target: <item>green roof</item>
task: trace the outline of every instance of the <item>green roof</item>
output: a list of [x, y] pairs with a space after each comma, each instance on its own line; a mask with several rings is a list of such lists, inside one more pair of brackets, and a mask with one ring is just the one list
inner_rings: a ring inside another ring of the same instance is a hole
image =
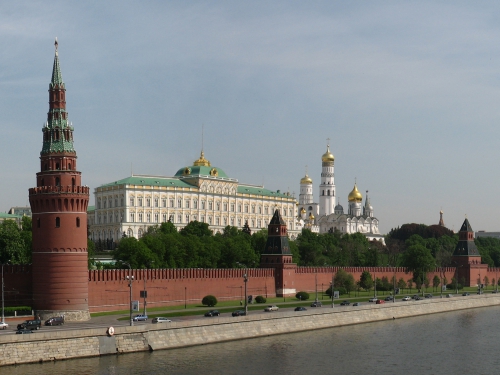
[[95, 211], [95, 206], [88, 206], [87, 210], [87, 214], [89, 212]]
[[178, 170], [174, 177], [182, 177], [203, 176], [207, 176], [223, 178], [229, 178], [223, 170], [217, 167], [201, 166], [191, 166], [187, 167], [184, 167]]
[[293, 198], [292, 196], [284, 194], [280, 192], [276, 192], [260, 187], [244, 185], [240, 185], [239, 187], [238, 185], [238, 193], [243, 194], [247, 194], [260, 195], [276, 197], [285, 198]]
[[23, 215], [10, 214], [6, 213], [0, 212], [0, 219], [10, 219], [14, 220], [22, 218]]
[[108, 187], [125, 184], [128, 185], [158, 186], [167, 187], [180, 187], [193, 188], [194, 186], [186, 183], [176, 178], [172, 178], [152, 176], [132, 176], [117, 181], [102, 185], [99, 187]]

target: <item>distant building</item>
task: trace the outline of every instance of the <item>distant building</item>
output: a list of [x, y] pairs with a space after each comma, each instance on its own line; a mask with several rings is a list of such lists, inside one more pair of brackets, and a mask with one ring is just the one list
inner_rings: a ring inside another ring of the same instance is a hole
[[12, 220], [19, 224], [21, 223], [23, 215], [19, 215], [7, 213], [1, 213], [0, 211], [0, 223], [6, 220]]
[[25, 215], [31, 217], [32, 215], [31, 208], [26, 206], [24, 207], [11, 207], [8, 212], [10, 214], [17, 215], [21, 215], [21, 216]]
[[477, 231], [479, 232], [475, 232], [475, 238], [482, 237], [488, 237], [500, 239], [500, 232], [495, 232]]

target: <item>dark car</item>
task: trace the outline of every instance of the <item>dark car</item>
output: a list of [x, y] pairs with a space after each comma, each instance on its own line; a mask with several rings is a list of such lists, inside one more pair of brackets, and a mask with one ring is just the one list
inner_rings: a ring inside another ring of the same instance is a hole
[[32, 330], [28, 329], [20, 329], [16, 331], [16, 334], [29, 334], [33, 333]]
[[308, 310], [304, 307], [301, 306], [297, 307], [296, 307], [294, 311], [304, 311]]
[[415, 296], [414, 300], [416, 301], [421, 300], [422, 300], [422, 297], [418, 296]]
[[429, 293], [430, 294], [425, 294], [425, 298], [432, 298], [433, 296], [433, 295]]
[[246, 315], [246, 311], [244, 310], [237, 310], [233, 312], [232, 315], [233, 317], [238, 316], [244, 316]]
[[208, 317], [219, 316], [220, 314], [221, 313], [217, 310], [211, 310], [207, 312], [203, 315], [206, 317]]
[[391, 296], [387, 296], [386, 298], [385, 296], [385, 301], [393, 301], [393, 297]]
[[378, 299], [376, 302], [376, 304], [383, 304], [386, 302], [384, 300]]
[[143, 314], [138, 314], [133, 317], [133, 321], [146, 321], [148, 320], [148, 316]]
[[17, 325], [17, 330], [24, 330], [26, 329], [31, 330], [35, 329], [37, 330], [41, 328], [41, 320], [37, 319], [33, 320], [27, 320], [24, 322]]
[[464, 296], [468, 296], [471, 295], [467, 292], [465, 292], [461, 295]]
[[311, 307], [322, 307], [322, 303], [318, 301], [313, 302], [311, 303]]
[[57, 316], [59, 317], [55, 317], [49, 318], [49, 319], [45, 321], [45, 325], [48, 326], [63, 325], [64, 323], [64, 318], [61, 316]]
[[359, 306], [362, 304], [359, 302], [355, 302], [355, 304], [354, 302], [352, 306]]
[[342, 306], [348, 306], [350, 305], [350, 301], [346, 300], [342, 302], [339, 304]]

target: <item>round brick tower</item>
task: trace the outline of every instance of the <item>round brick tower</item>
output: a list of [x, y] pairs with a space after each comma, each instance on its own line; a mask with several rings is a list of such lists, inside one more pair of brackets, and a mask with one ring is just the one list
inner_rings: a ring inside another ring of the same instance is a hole
[[73, 128], [68, 121], [65, 98], [66, 92], [61, 73], [58, 54], [57, 38], [55, 44], [55, 55], [51, 82], [49, 86], [49, 109], [47, 120], [42, 129], [43, 137], [43, 146], [40, 155], [40, 170], [37, 174], [37, 187], [29, 189], [29, 197], [32, 213], [33, 252], [32, 257], [33, 292], [33, 307], [42, 319], [58, 315], [64, 315], [66, 321], [86, 320], [90, 319], [88, 307], [88, 264], [87, 241], [87, 209], [89, 198], [89, 187], [81, 185], [81, 172], [77, 171], [77, 157], [73, 144]]

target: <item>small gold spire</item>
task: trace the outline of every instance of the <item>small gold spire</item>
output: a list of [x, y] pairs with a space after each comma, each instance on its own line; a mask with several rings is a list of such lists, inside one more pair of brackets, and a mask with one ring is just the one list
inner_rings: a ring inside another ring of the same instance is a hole
[[205, 166], [210, 167], [211, 165], [209, 161], [205, 159], [203, 150], [202, 152], [201, 150], [200, 158], [196, 160], [193, 164], [195, 166]]

